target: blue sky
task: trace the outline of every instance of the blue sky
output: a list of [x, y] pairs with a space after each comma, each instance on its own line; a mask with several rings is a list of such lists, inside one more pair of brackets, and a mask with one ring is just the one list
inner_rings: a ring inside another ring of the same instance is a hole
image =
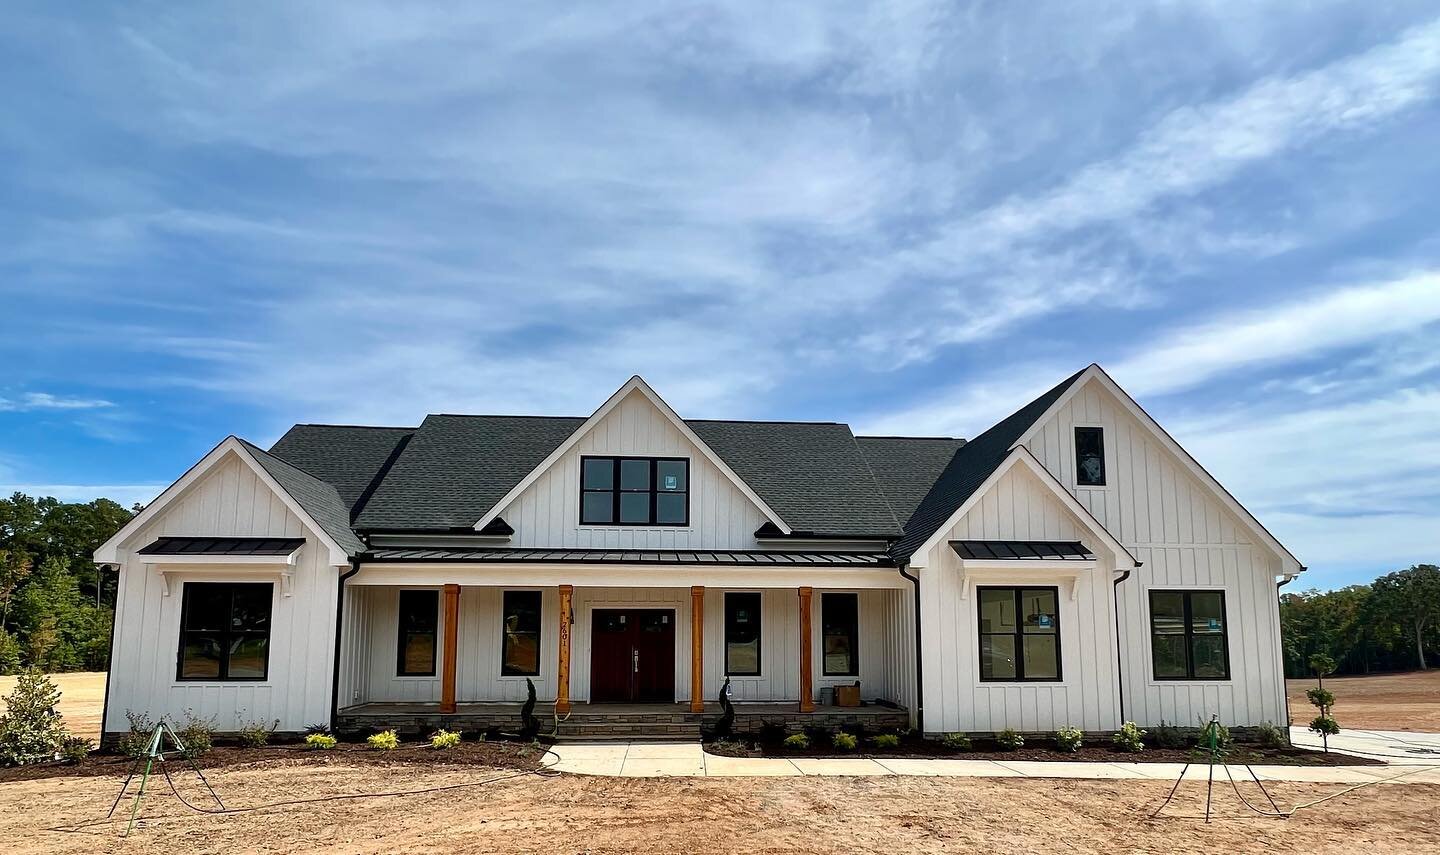
[[598, 2], [553, 9], [339, 4], [13, 4], [0, 24], [0, 305], [0, 490], [145, 501], [229, 432], [267, 444], [295, 421], [414, 424], [427, 412], [588, 413], [631, 374], [640, 372], [685, 416], [846, 420], [859, 431], [970, 436], [1089, 361], [1099, 361], [1313, 569], [1304, 582], [1329, 588], [1440, 555], [1440, 22], [1432, 3], [990, 3], [619, 5]]

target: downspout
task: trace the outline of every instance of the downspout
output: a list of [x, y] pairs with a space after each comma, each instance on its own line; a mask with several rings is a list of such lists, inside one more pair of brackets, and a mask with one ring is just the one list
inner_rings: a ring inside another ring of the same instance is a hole
[[920, 581], [918, 576], [906, 573], [906, 563], [901, 563], [897, 570], [901, 576], [911, 582], [914, 590], [914, 649], [916, 686], [915, 690], [916, 718], [916, 730], [923, 737], [924, 733], [923, 660], [921, 645], [921, 602]]
[[335, 642], [332, 678], [332, 706], [329, 725], [332, 733], [337, 729], [339, 702], [338, 694], [342, 643], [345, 582], [359, 572], [361, 562], [359, 556], [350, 557], [350, 570], [340, 575], [338, 579], [335, 631]]
[[1125, 700], [1123, 676], [1124, 664], [1120, 636], [1121, 623], [1118, 596], [1118, 585], [1130, 577], [1134, 569], [1127, 569], [1113, 582], [1112, 595], [1116, 620], [1115, 624], [1116, 632], [1116, 658], [1117, 670], [1116, 674], [1118, 694], [1120, 719], [1122, 725], [1126, 721], [1125, 712]]
[[120, 565], [96, 565], [101, 578], [97, 580], [97, 589], [102, 581], [105, 568], [113, 566], [117, 575], [115, 601], [113, 605], [106, 665], [107, 676], [104, 697], [102, 703], [102, 711], [98, 744], [100, 748], [104, 749], [105, 731], [105, 724], [108, 713], [108, 702], [110, 697], [114, 665], [114, 647], [116, 627], [118, 613], [120, 582]]
[[[1288, 575], [1276, 584], [1277, 595], [1275, 599], [1277, 619], [1277, 633], [1279, 637], [1281, 661], [1281, 673], [1280, 677], [1281, 693], [1284, 705], [1286, 724], [1285, 732], [1288, 740], [1289, 728], [1291, 724], [1291, 716], [1288, 692], [1285, 688], [1283, 633], [1283, 620], [1280, 611], [1280, 600], [1279, 589], [1288, 584], [1298, 577], [1298, 573], [1293, 575]], [[1302, 573], [1307, 568], [1303, 566], [1299, 569]]]

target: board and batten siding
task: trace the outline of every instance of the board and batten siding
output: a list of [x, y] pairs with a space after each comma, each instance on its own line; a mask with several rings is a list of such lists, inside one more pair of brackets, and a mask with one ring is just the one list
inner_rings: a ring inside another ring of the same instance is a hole
[[[1080, 540], [1099, 556], [1105, 551], [1035, 475], [1021, 466], [1012, 467], [969, 512], [945, 532], [929, 564], [919, 570], [921, 578], [926, 732], [994, 732], [1010, 727], [1024, 732], [1053, 731], [1068, 725], [1087, 730], [1113, 730], [1119, 727], [1119, 694], [1115, 676], [1115, 637], [1110, 600], [1111, 560], [1101, 556], [1098, 567], [1079, 571], [1079, 576], [1032, 569], [972, 571], [968, 596], [964, 592], [965, 570], [947, 541], [958, 539]], [[1062, 680], [1055, 682], [982, 682], [979, 673], [978, 607], [977, 586], [1026, 586], [1058, 588]]]
[[[636, 391], [627, 396], [499, 514], [515, 531], [511, 544], [520, 547], [577, 548], [695, 548], [740, 549], [758, 547], [753, 534], [766, 520], [760, 509], [641, 393]], [[689, 526], [599, 526], [579, 525], [580, 457], [596, 455], [678, 457], [689, 459]]]
[[[1252, 725], [1268, 721], [1284, 726], [1287, 720], [1275, 578], [1281, 569], [1280, 556], [1250, 536], [1250, 530], [1139, 421], [1097, 381], [1081, 386], [1029, 439], [1026, 446], [1143, 565], [1118, 587], [1125, 715], [1145, 727], [1167, 722], [1190, 727], [1216, 713], [1226, 725]], [[1224, 590], [1232, 678], [1225, 681], [1155, 681], [1153, 675], [1150, 639], [1149, 590], [1164, 589]], [[1076, 485], [1074, 427], [1102, 427], [1107, 483], [1103, 488]]]
[[[280, 731], [303, 731], [308, 724], [329, 721], [336, 589], [340, 569], [328, 564], [329, 552], [320, 540], [233, 451], [120, 545], [117, 557], [120, 565], [108, 704], [103, 730], [108, 733], [127, 731], [127, 710], [183, 722], [187, 714], [212, 721], [218, 731], [233, 731], [249, 723], [278, 721]], [[273, 603], [267, 679], [263, 681], [209, 682], [176, 681], [183, 584], [206, 581], [273, 582]], [[164, 580], [136, 551], [161, 536], [257, 536], [306, 538], [294, 568], [292, 594], [285, 597], [278, 572], [231, 566], [167, 565], [171, 594], [164, 596]]]

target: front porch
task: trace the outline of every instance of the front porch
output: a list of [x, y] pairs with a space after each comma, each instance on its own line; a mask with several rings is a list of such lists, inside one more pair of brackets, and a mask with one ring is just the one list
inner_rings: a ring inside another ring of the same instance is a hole
[[[689, 703], [663, 704], [603, 704], [575, 703], [569, 715], [555, 716], [552, 705], [536, 705], [541, 734], [558, 738], [700, 737], [701, 731], [713, 727], [722, 714], [718, 703], [710, 703], [704, 712], [691, 712]], [[380, 729], [394, 729], [403, 735], [423, 736], [441, 728], [473, 732], [501, 731], [516, 732], [521, 728], [521, 703], [457, 703], [455, 713], [442, 713], [437, 704], [371, 702], [341, 709], [336, 724], [341, 733], [366, 733]], [[795, 702], [735, 704], [735, 733], [757, 733], [765, 726], [781, 726], [792, 733], [811, 726], [831, 730], [861, 728], [867, 731], [900, 731], [908, 726], [908, 712], [903, 708], [873, 703], [854, 708], [817, 704], [811, 712], [800, 713]]]

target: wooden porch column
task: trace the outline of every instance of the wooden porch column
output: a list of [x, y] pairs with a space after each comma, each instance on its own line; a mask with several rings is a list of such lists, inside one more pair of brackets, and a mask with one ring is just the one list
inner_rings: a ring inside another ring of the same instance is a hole
[[805, 713], [814, 712], [812, 661], [812, 620], [811, 616], [812, 588], [807, 586], [798, 588], [800, 615], [800, 662], [799, 711]]
[[557, 677], [557, 693], [554, 712], [561, 715], [571, 712], [571, 703], [569, 693], [570, 661], [573, 585], [561, 584], [559, 588], [559, 635]]
[[441, 713], [452, 714], [456, 712], [456, 687], [460, 586], [456, 584], [445, 584], [444, 589], [444, 632], [443, 651]]
[[703, 713], [705, 708], [705, 700], [703, 696], [704, 674], [703, 640], [704, 630], [704, 606], [705, 588], [701, 586], [691, 586], [692, 604], [691, 629], [691, 666], [690, 711], [694, 713]]

